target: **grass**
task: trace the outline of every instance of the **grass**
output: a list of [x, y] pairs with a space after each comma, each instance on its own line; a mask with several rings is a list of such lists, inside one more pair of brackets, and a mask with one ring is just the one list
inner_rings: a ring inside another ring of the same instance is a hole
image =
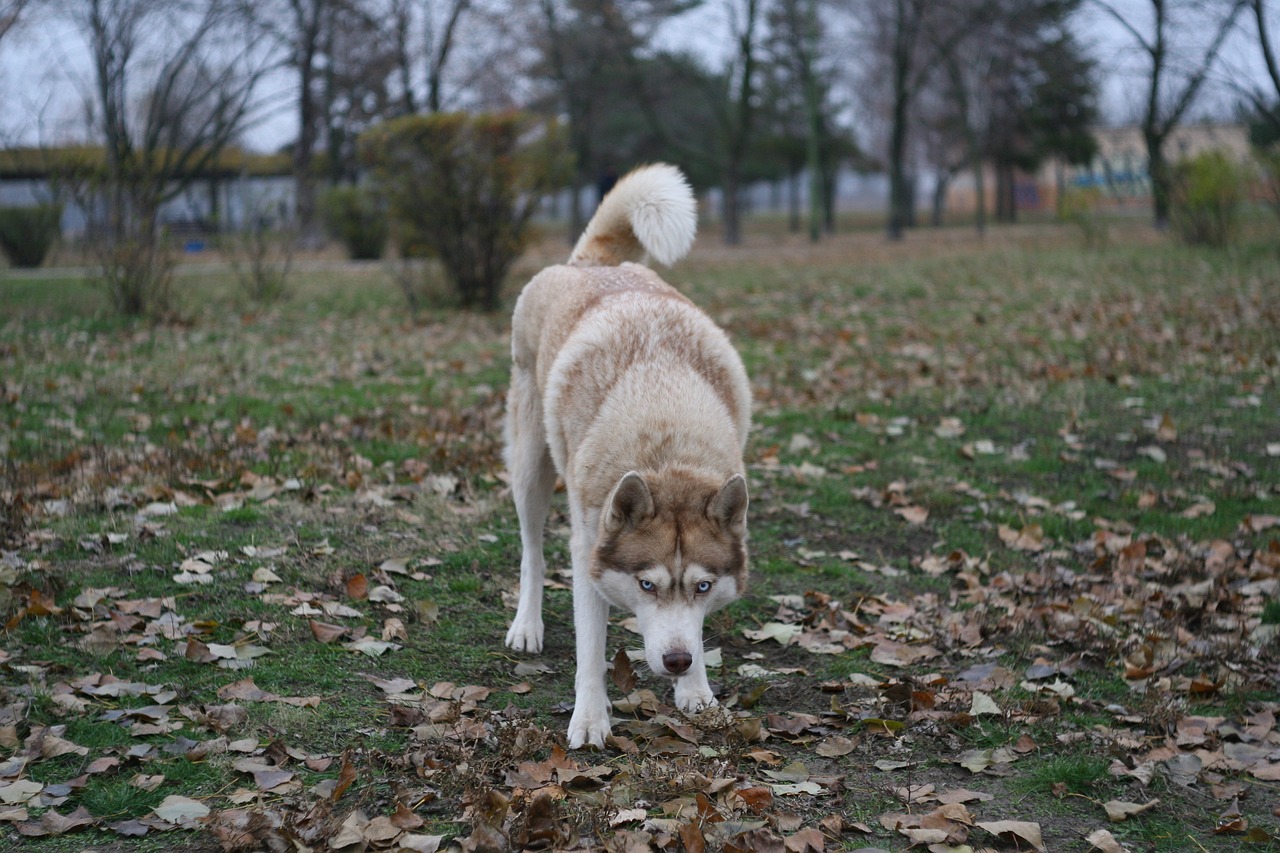
[[1054, 756], [1038, 764], [1024, 776], [1016, 780], [1014, 787], [1026, 792], [1062, 794], [1066, 793], [1084, 795], [1095, 794], [1110, 783], [1109, 759], [1089, 754]]
[[[1212, 542], [1226, 542], [1241, 573], [1278, 535], [1242, 531], [1245, 516], [1280, 515], [1280, 460], [1268, 449], [1276, 442], [1280, 265], [1273, 230], [1219, 254], [1169, 245], [1136, 227], [1117, 226], [1110, 249], [1082, 253], [1069, 230], [1042, 225], [993, 231], [982, 243], [956, 231], [914, 234], [900, 247], [862, 231], [812, 247], [770, 230], [733, 253], [706, 242], [668, 277], [727, 329], [744, 355], [758, 400], [748, 459], [752, 491], [752, 589], [707, 629], [725, 664], [711, 675], [725, 698], [761, 692], [749, 713], [766, 727], [808, 713], [819, 728], [750, 744], [739, 735], [703, 734], [709, 757], [685, 756], [646, 713], [622, 714], [624, 732], [663, 754], [660, 769], [616, 753], [582, 759], [616, 769], [606, 791], [621, 806], [642, 801], [654, 816], [721, 773], [759, 781], [766, 767], [743, 756], [758, 745], [822, 778], [839, 775], [846, 819], [866, 822], [881, 847], [902, 843], [878, 818], [903, 806], [876, 760], [904, 754], [918, 761], [909, 782], [989, 790], [1001, 798], [969, 807], [984, 819], [1035, 817], [1052, 849], [1068, 848], [1105, 821], [1090, 799], [1143, 797], [1135, 781], [1110, 776], [1110, 752], [1133, 762], [1190, 714], [1241, 719], [1275, 702], [1258, 673], [1276, 673], [1273, 645], [1237, 666], [1249, 629], [1280, 623], [1275, 596], [1238, 591], [1257, 578], [1209, 573]], [[295, 282], [293, 299], [262, 311], [239, 303], [230, 274], [210, 265], [183, 270], [179, 325], [148, 327], [109, 315], [103, 293], [80, 279], [7, 280], [0, 289], [0, 348], [4, 529], [20, 566], [0, 587], [8, 679], [0, 690], [18, 741], [46, 725], [89, 753], [31, 762], [28, 778], [64, 784], [94, 759], [151, 743], [157, 753], [115, 774], [94, 774], [66, 800], [104, 818], [142, 818], [168, 794], [202, 797], [217, 809], [251, 780], [226, 752], [198, 761], [163, 750], [178, 739], [257, 738], [260, 748], [355, 761], [358, 778], [337, 806], [379, 816], [410, 800], [433, 830], [465, 838], [473, 809], [523, 761], [542, 761], [565, 728], [573, 678], [572, 604], [567, 589], [547, 590], [545, 673], [516, 669], [529, 659], [502, 648], [520, 549], [499, 449], [507, 365], [506, 318], [437, 313], [408, 322], [393, 281], [375, 266], [318, 265]], [[1115, 829], [1121, 840], [1146, 848], [1234, 850], [1239, 838], [1212, 834], [1219, 804], [1172, 786], [1158, 793], [1167, 806]], [[87, 697], [83, 714], [55, 701], [73, 680], [94, 672], [175, 691], [172, 732], [138, 736], [103, 715], [150, 705], [149, 696]], [[840, 602], [850, 645], [839, 655], [747, 641], [742, 632], [781, 617], [820, 627], [821, 607], [785, 614], [774, 596], [810, 594]], [[318, 697], [318, 707], [244, 700], [245, 718], [225, 731], [195, 722], [226, 702], [217, 691], [245, 677], [279, 697]], [[394, 705], [368, 677], [492, 689], [476, 711], [453, 699]], [[1026, 734], [1037, 748], [1010, 765], [1010, 778], [958, 769], [953, 757], [964, 749], [1010, 747]], [[580, 790], [565, 799], [561, 817], [591, 838], [608, 831], [601, 790]], [[269, 648], [243, 670], [187, 657], [187, 630], [202, 643]], [[300, 785], [262, 807], [301, 812], [340, 764], [314, 772], [292, 757]], [[772, 811], [794, 811], [810, 826], [834, 807], [830, 797], [779, 798]], [[184, 561], [203, 551], [220, 551], [207, 586], [174, 581]], [[1073, 697], [1045, 693], [1026, 671], [1038, 660], [1060, 665]], [[903, 667], [877, 653], [876, 636], [938, 653]], [[128, 621], [122, 602], [150, 602], [186, 627], [170, 638], [151, 615]], [[549, 522], [548, 565], [567, 563], [563, 497]], [[466, 742], [415, 734], [429, 712], [453, 726], [477, 725]], [[378, 639], [385, 631], [402, 647], [375, 658], [342, 647], [359, 633]], [[1145, 543], [1146, 556], [1122, 571], [1106, 536]], [[1178, 596], [1207, 577], [1222, 577], [1203, 614]], [[356, 574], [403, 597], [378, 603], [348, 595]], [[1149, 652], [1161, 669], [1139, 693], [1124, 667]], [[813, 747], [831, 733], [857, 739], [853, 753], [826, 760]], [[1041, 550], [1011, 548], [1000, 533], [1039, 527]], [[991, 694], [1002, 715], [968, 718], [973, 689]], [[35, 589], [52, 598], [61, 613], [19, 616]], [[1259, 798], [1241, 799], [1253, 825], [1278, 831]], [[98, 624], [121, 624], [116, 645], [85, 644]], [[1199, 698], [1176, 680], [1200, 675], [1223, 686]], [[558, 242], [535, 251], [517, 278], [563, 252]], [[639, 643], [617, 620], [610, 628], [609, 652]], [[311, 619], [348, 629], [332, 644], [316, 640]], [[305, 605], [347, 605], [356, 615], [300, 615]], [[861, 726], [864, 718], [902, 723], [892, 739]], [[960, 673], [991, 665], [989, 681], [955, 687]], [[75, 604], [89, 588], [116, 590], [92, 608]], [[739, 675], [746, 661], [800, 675]], [[137, 773], [166, 776], [153, 792], [129, 784]], [[34, 850], [62, 850], [68, 839], [23, 839]], [[670, 687], [640, 671], [638, 684], [668, 698]], [[915, 524], [894, 511], [907, 506], [928, 512]], [[957, 552], [960, 568], [925, 571]], [[119, 843], [95, 830], [79, 844]], [[139, 514], [172, 500], [176, 514]], [[197, 847], [211, 837], [166, 835]], [[378, 569], [399, 558], [409, 575]], [[18, 837], [0, 823], [0, 847]], [[258, 585], [262, 568], [281, 579]]]

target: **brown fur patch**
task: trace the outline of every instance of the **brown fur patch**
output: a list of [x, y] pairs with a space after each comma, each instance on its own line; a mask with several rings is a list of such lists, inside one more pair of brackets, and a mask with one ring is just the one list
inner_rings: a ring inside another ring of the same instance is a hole
[[653, 516], [612, 536], [603, 536], [597, 546], [592, 569], [593, 577], [599, 578], [606, 569], [635, 574], [657, 565], [668, 567], [679, 585], [686, 566], [697, 564], [716, 575], [735, 577], [740, 591], [745, 587], [747, 571], [747, 553], [745, 541], [726, 530], [708, 516], [708, 506], [724, 482], [704, 474], [679, 468], [669, 468], [661, 471], [642, 473], [654, 499], [655, 511]]

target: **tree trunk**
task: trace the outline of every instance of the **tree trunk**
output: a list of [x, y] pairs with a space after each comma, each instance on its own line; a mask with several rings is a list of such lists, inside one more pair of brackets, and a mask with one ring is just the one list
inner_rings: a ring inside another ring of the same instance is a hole
[[1154, 224], [1158, 230], [1166, 230], [1169, 224], [1170, 188], [1171, 178], [1169, 166], [1163, 151], [1164, 136], [1148, 129], [1144, 134], [1148, 157], [1148, 169], [1152, 188]]
[[822, 173], [823, 194], [822, 199], [823, 229], [828, 235], [835, 234], [836, 190], [836, 184], [837, 178], [836, 167], [827, 161], [831, 158], [824, 158]]
[[800, 170], [796, 169], [787, 179], [788, 201], [788, 226], [790, 233], [799, 233], [801, 229], [800, 198]]
[[895, 104], [893, 126], [891, 131], [889, 173], [889, 208], [888, 237], [892, 240], [901, 240], [907, 221], [906, 199], [907, 195], [905, 170], [906, 128], [906, 108], [905, 99]]
[[944, 223], [944, 218], [947, 196], [951, 177], [949, 173], [941, 173], [936, 180], [933, 197], [931, 224], [936, 228], [940, 228]]
[[729, 245], [739, 245], [741, 241], [739, 212], [738, 186], [739, 180], [737, 163], [731, 162], [726, 169], [723, 179], [722, 191], [723, 225], [724, 229], [723, 238], [725, 243]]
[[889, 205], [888, 238], [895, 241], [902, 239], [907, 222], [905, 161], [907, 145], [907, 115], [909, 102], [908, 81], [910, 70], [910, 50], [907, 15], [904, 0], [897, 0], [895, 11], [895, 25], [893, 55], [893, 103], [889, 155]]
[[294, 146], [293, 157], [296, 215], [300, 239], [306, 244], [315, 241], [316, 200], [313, 161], [316, 138], [315, 128], [316, 112], [311, 90], [314, 74], [314, 51], [308, 51], [300, 64], [300, 85], [301, 91], [299, 117], [300, 123], [299, 134]]

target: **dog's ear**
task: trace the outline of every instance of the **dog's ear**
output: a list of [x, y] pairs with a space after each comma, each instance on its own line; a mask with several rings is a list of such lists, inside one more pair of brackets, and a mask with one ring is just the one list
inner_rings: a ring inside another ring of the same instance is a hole
[[737, 536], [742, 537], [746, 535], [746, 513], [748, 505], [748, 497], [745, 479], [741, 474], [735, 474], [726, 481], [709, 503], [707, 511], [709, 518], [719, 524], [721, 528], [729, 531]]
[[605, 517], [605, 533], [612, 535], [628, 527], [633, 527], [654, 515], [655, 509], [653, 497], [648, 485], [642, 476], [638, 472], [632, 471], [624, 475], [615, 487], [608, 501]]

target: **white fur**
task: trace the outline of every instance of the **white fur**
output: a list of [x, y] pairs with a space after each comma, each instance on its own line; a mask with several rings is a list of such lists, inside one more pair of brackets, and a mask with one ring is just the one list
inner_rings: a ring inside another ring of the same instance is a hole
[[697, 225], [696, 202], [691, 188], [682, 173], [671, 165], [659, 163], [639, 168], [620, 179], [604, 199], [576, 245], [569, 262], [616, 263], [633, 258], [620, 257], [610, 260], [602, 257], [593, 245], [602, 236], [609, 236], [630, 231], [645, 251], [655, 260], [664, 265], [674, 264], [688, 252], [695, 238]]
[[[701, 636], [705, 615], [741, 594], [734, 577], [719, 578], [695, 565], [660, 566], [645, 574], [662, 594], [641, 591], [635, 576], [604, 567], [598, 580], [591, 573], [604, 510], [613, 506], [612, 493], [628, 472], [678, 467], [697, 470], [712, 482], [736, 483], [743, 473], [742, 455], [750, 423], [751, 393], [741, 361], [723, 331], [647, 268], [619, 261], [642, 251], [670, 264], [687, 252], [694, 238], [696, 214], [692, 192], [678, 169], [655, 164], [620, 179], [589, 224], [567, 265], [544, 269], [524, 289], [512, 318], [512, 374], [506, 423], [506, 458], [519, 519], [522, 547], [519, 602], [505, 642], [518, 652], [542, 652], [545, 630], [541, 613], [545, 570], [543, 533], [558, 472], [565, 480], [570, 512], [576, 654], [575, 705], [568, 731], [569, 746], [602, 745], [610, 732], [610, 705], [606, 690], [608, 609], [611, 603], [635, 612], [643, 630], [647, 662], [656, 673], [668, 675], [662, 655], [678, 650], [690, 654], [690, 669], [675, 678], [675, 702], [687, 711], [715, 703], [705, 672]], [[745, 498], [733, 529], [745, 538]], [[714, 581], [708, 593], [694, 594], [698, 580]], [[718, 371], [703, 375], [706, 365], [715, 365]]]

